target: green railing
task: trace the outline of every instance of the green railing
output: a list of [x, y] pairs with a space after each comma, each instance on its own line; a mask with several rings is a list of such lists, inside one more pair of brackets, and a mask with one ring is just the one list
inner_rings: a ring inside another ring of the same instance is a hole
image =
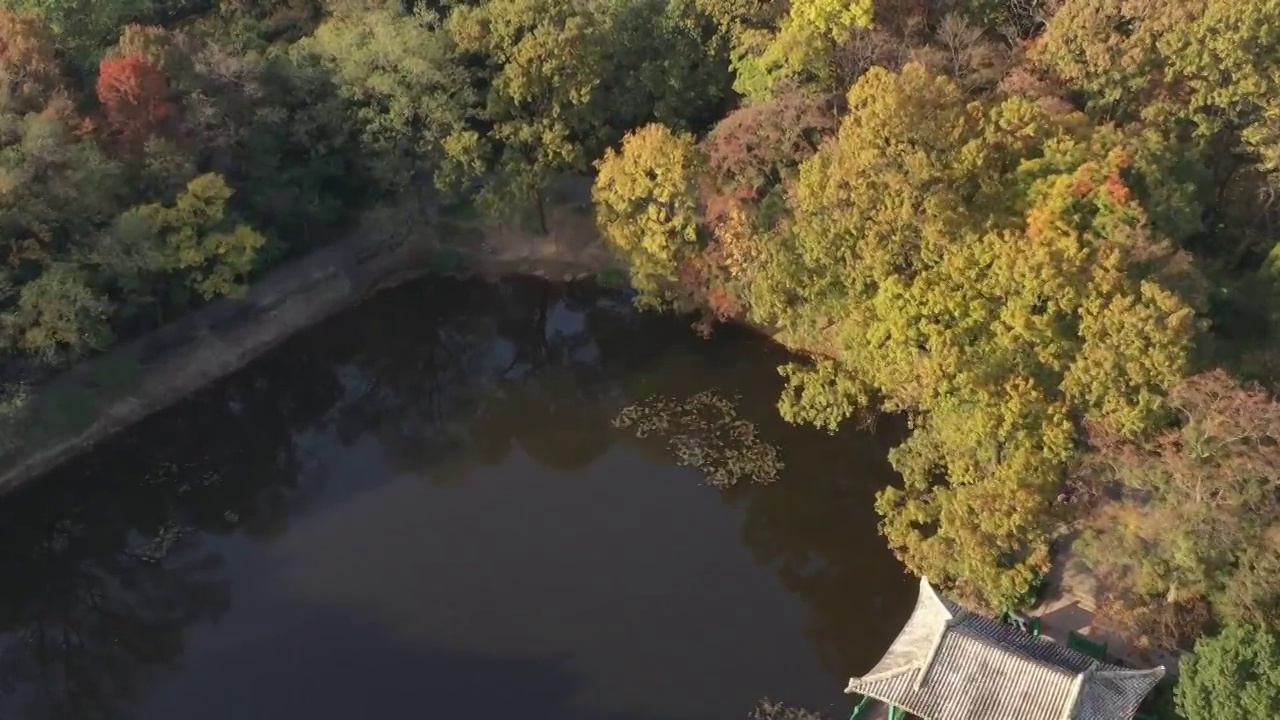
[[868, 696], [864, 696], [854, 709], [849, 719], [850, 720], [857, 720], [866, 707], [875, 702], [874, 698]]
[[[849, 720], [857, 720], [865, 709], [877, 701], [869, 696], [864, 696], [863, 698], [854, 709]], [[908, 713], [903, 709], [894, 705], [889, 706], [888, 720], [907, 720], [909, 717]]]
[[1067, 637], [1067, 646], [1072, 649], [1078, 651], [1095, 659], [1101, 661], [1106, 661], [1107, 653], [1107, 644], [1104, 642], [1097, 642], [1079, 634], [1074, 631], [1069, 631]]
[[1041, 629], [1041, 622], [1039, 618], [1028, 617], [1007, 608], [1001, 613], [1000, 622], [1006, 625], [1014, 627], [1033, 636], [1039, 636]]

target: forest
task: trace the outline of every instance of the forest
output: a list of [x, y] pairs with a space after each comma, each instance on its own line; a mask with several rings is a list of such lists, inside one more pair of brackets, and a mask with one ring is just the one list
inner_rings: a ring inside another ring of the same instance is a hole
[[[441, 213], [472, 213], [545, 231], [558, 177], [590, 175], [600, 233], [626, 263], [642, 305], [699, 314], [701, 328], [739, 320], [771, 328], [814, 361], [786, 366], [782, 415], [829, 429], [891, 413], [907, 417], [912, 433], [891, 455], [903, 483], [879, 493], [880, 532], [909, 570], [991, 609], [1014, 603], [1049, 567], [1063, 537], [1097, 581], [1100, 614], [1119, 631], [1153, 647], [1190, 649], [1200, 640], [1219, 675], [1266, 665], [1280, 678], [1280, 402], [1280, 0], [155, 0], [0, 0], [0, 410], [14, 413], [29, 385], [219, 297], [236, 295], [270, 267], [338, 239], [360, 216], [410, 193]], [[1229, 697], [1207, 679], [1180, 702], [1189, 720], [1280, 713], [1280, 690]]]

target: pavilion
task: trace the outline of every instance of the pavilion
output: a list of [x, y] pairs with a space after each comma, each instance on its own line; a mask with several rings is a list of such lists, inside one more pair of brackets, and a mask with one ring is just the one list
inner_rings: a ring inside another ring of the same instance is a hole
[[1053, 641], [1027, 633], [965, 609], [938, 595], [924, 578], [913, 613], [881, 660], [864, 676], [851, 679], [846, 690], [890, 705], [892, 717], [900, 717], [902, 711], [926, 720], [1131, 720], [1143, 699], [1164, 675], [1164, 668], [1134, 670], [1102, 662]]

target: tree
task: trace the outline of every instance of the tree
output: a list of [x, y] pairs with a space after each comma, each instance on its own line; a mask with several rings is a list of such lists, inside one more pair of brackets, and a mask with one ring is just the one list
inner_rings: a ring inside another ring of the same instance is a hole
[[792, 0], [790, 11], [790, 16], [793, 23], [807, 25], [838, 42], [846, 39], [856, 29], [869, 27], [872, 23], [872, 0], [858, 0], [851, 2], [844, 0]]
[[493, 125], [492, 136], [501, 150], [493, 165], [497, 176], [484, 188], [480, 203], [492, 213], [508, 216], [531, 208], [538, 214], [540, 229], [545, 231], [544, 196], [546, 188], [558, 173], [586, 171], [592, 156], [610, 143], [605, 136], [600, 86], [607, 73], [606, 47], [608, 40], [596, 15], [555, 0], [496, 0], [476, 6], [458, 6], [449, 16], [448, 29], [461, 51], [485, 68], [489, 90], [482, 117]]
[[776, 29], [781, 19], [786, 15], [788, 4], [780, 0], [696, 0], [696, 7], [714, 23], [731, 48], [736, 48], [744, 35], [754, 31], [771, 31]]
[[1230, 624], [1217, 635], [1199, 640], [1194, 651], [1183, 656], [1180, 665], [1180, 679], [1174, 691], [1177, 711], [1189, 720], [1252, 720], [1256, 718], [1275, 717], [1280, 711], [1280, 641], [1273, 632], [1246, 625]]
[[0, 336], [6, 340], [5, 345], [13, 346], [51, 365], [59, 365], [71, 362], [90, 352], [104, 349], [113, 339], [108, 325], [111, 309], [108, 299], [90, 287], [85, 273], [72, 264], [60, 262], [47, 267], [34, 279], [24, 284], [18, 292], [15, 306], [0, 315]]
[[[235, 197], [236, 206], [258, 227], [287, 242], [292, 250], [315, 245], [317, 232], [332, 228], [345, 213], [353, 211], [386, 189], [375, 172], [379, 154], [371, 151], [361, 141], [363, 130], [353, 118], [353, 108], [336, 87], [331, 72], [306, 52], [274, 53], [266, 58], [254, 54], [244, 55], [229, 47], [212, 43], [197, 47], [192, 56], [193, 71], [184, 88], [183, 135], [194, 139], [196, 166], [219, 174], [240, 191]], [[393, 157], [389, 162], [403, 164], [403, 160]]]
[[1152, 137], [1088, 123], [1078, 114], [1055, 115], [1027, 99], [970, 102], [952, 80], [910, 63], [900, 74], [873, 68], [848, 93], [849, 112], [836, 137], [801, 165], [781, 220], [753, 245], [755, 260], [743, 265], [746, 303], [754, 320], [782, 327], [789, 343], [827, 352], [834, 362], [789, 370], [789, 419], [833, 424], [857, 409], [852, 400], [880, 398], [880, 409], [912, 413], [913, 433], [891, 456], [905, 484], [884, 490], [877, 503], [889, 543], [912, 570], [996, 605], [1020, 594], [1047, 562], [1048, 536], [1055, 523], [1052, 504], [1078, 443], [1074, 418], [1085, 417], [1120, 434], [1139, 434], [1165, 418], [1164, 393], [1185, 375], [1202, 325], [1195, 314], [1203, 307], [1204, 282], [1171, 240], [1196, 228], [1195, 185], [1174, 171], [1173, 150]]
[[593, 192], [599, 226], [606, 239], [627, 259], [634, 286], [653, 303], [659, 305], [677, 300], [670, 283], [701, 248], [698, 207], [696, 189], [704, 161], [691, 135], [676, 133], [662, 125], [653, 124], [629, 134], [618, 151], [608, 150], [598, 164], [598, 173]]
[[489, 89], [482, 117], [493, 125], [492, 136], [498, 152], [491, 165], [496, 171], [480, 198], [485, 207], [507, 211], [535, 210], [543, 227], [545, 188], [561, 173], [586, 173], [593, 158], [620, 141], [624, 134], [650, 122], [661, 122], [676, 130], [690, 130], [711, 121], [720, 111], [731, 81], [722, 42], [718, 41], [714, 22], [691, 1], [621, 3], [593, 2], [577, 5], [549, 0], [495, 0], [475, 6], [459, 6], [450, 14], [448, 28], [462, 52], [481, 68]]
[[1066, 0], [1048, 26], [1032, 57], [1065, 81], [1087, 92], [1092, 102], [1102, 104], [1101, 110], [1122, 110], [1133, 117], [1192, 121], [1204, 137], [1223, 128], [1248, 126], [1274, 101], [1277, 79], [1271, 71], [1280, 55], [1280, 29], [1273, 21], [1280, 9], [1276, 0], [1260, 0], [1243, 7], [1228, 0]]
[[227, 203], [234, 192], [218, 174], [204, 174], [193, 179], [171, 208], [155, 204], [140, 207], [126, 214], [124, 223], [139, 223], [162, 240], [157, 260], [144, 261], [143, 266], [154, 264], [158, 269], [180, 273], [185, 282], [207, 299], [222, 295], [236, 296], [244, 292], [242, 281], [255, 268], [258, 251], [265, 245], [265, 238], [248, 226], [227, 217]]
[[65, 48], [71, 60], [79, 69], [87, 71], [97, 64], [103, 51], [115, 42], [121, 27], [129, 23], [146, 17], [153, 4], [153, 0], [0, 0], [0, 4], [11, 10], [41, 18], [56, 38], [60, 47]]
[[798, 84], [814, 87], [823, 91], [838, 91], [831, 83], [830, 69], [836, 42], [812, 25], [795, 19], [788, 14], [775, 31], [754, 29], [744, 32], [732, 52], [732, 62], [735, 73], [734, 90], [753, 101], [769, 99], [777, 87]]
[[1216, 197], [1210, 209], [1219, 216], [1238, 215], [1232, 222], [1211, 224], [1214, 243], [1205, 243], [1204, 254], [1226, 256], [1233, 262], [1256, 248], [1257, 239], [1249, 236], [1249, 224], [1238, 217], [1268, 214], [1269, 204], [1256, 202], [1262, 189], [1252, 165], [1265, 172], [1274, 172], [1274, 118], [1280, 116], [1280, 77], [1274, 70], [1280, 59], [1280, 28], [1273, 19], [1280, 13], [1279, 0], [1261, 0], [1243, 5], [1228, 0], [1066, 0], [1031, 53], [1034, 62], [1068, 86], [1081, 92], [1093, 114], [1131, 121], [1140, 119], [1172, 137], [1189, 137], [1193, 144], [1185, 150], [1214, 171]]
[[821, 143], [834, 132], [838, 119], [831, 99], [798, 88], [782, 92], [769, 100], [748, 104], [725, 117], [700, 144], [706, 159], [706, 170], [699, 187], [703, 218], [711, 234], [704, 261], [695, 266], [694, 279], [707, 307], [717, 319], [740, 318], [743, 314], [742, 298], [747, 294], [753, 262], [763, 253], [759, 243], [767, 241], [762, 231], [773, 225], [801, 163], [816, 152]]
[[[1274, 451], [1280, 442], [1280, 402], [1262, 388], [1239, 383], [1222, 370], [1190, 376], [1170, 390], [1167, 403], [1178, 415], [1177, 425], [1149, 437], [1127, 439], [1097, 431], [1092, 438], [1095, 451], [1080, 470], [1096, 483], [1109, 482], [1108, 494], [1116, 499], [1101, 506], [1079, 548], [1104, 591], [1114, 596], [1118, 608], [1138, 618], [1152, 606], [1184, 600], [1210, 603], [1217, 619], [1262, 627], [1273, 626], [1280, 608], [1280, 556], [1273, 539], [1280, 534], [1280, 455]], [[1152, 637], [1152, 644], [1171, 646], [1175, 638]]]
[[749, 28], [739, 33], [732, 49], [733, 64], [736, 72], [735, 90], [756, 101], [770, 97], [776, 88], [789, 82], [800, 82], [824, 91], [844, 91], [833, 85], [832, 63], [838, 46], [848, 41], [856, 32], [870, 27], [873, 21], [872, 4], [869, 0], [846, 2], [839, 0], [794, 0], [775, 28]]
[[602, 32], [609, 40], [608, 70], [604, 84], [607, 133], [606, 139], [611, 145], [627, 132], [650, 122], [659, 122], [675, 130], [696, 131], [710, 125], [723, 115], [726, 101], [731, 95], [732, 77], [729, 66], [727, 42], [717, 34], [716, 23], [701, 11], [693, 0], [645, 0], [637, 3], [601, 3]]
[[96, 86], [97, 96], [104, 109], [108, 127], [129, 143], [136, 144], [150, 137], [160, 134], [168, 122], [176, 113], [176, 107], [168, 98], [168, 85], [160, 71], [150, 62], [137, 54], [115, 59], [106, 59], [101, 63]]
[[191, 42], [189, 38], [159, 26], [130, 23], [122, 28], [117, 43], [105, 53], [104, 59], [120, 60], [131, 57], [138, 57], [157, 70], [163, 76], [171, 81], [179, 81], [192, 72], [192, 59], [189, 54]]
[[[738, 201], [758, 202], [793, 176], [801, 163], [816, 152], [822, 141], [834, 132], [839, 119], [827, 98], [801, 89], [792, 89], [764, 102], [749, 104], [731, 113], [718, 123], [701, 145], [707, 159], [707, 167], [714, 193]], [[713, 208], [709, 213], [713, 218], [719, 213]]]
[[121, 168], [103, 155], [93, 143], [75, 134], [67, 121], [53, 111], [22, 116], [0, 112], [0, 260], [18, 271], [17, 283], [30, 279], [38, 268], [92, 241], [99, 229], [109, 224], [122, 206]]
[[48, 29], [36, 18], [0, 9], [0, 108], [23, 112], [35, 111], [41, 108], [54, 90], [63, 84], [62, 74], [56, 55], [55, 41]]
[[416, 175], [427, 179], [442, 190], [455, 191], [481, 173], [482, 148], [468, 123], [477, 111], [477, 98], [465, 69], [458, 63], [449, 37], [430, 15], [379, 10], [356, 16], [338, 16], [325, 21], [312, 36], [296, 44], [290, 52], [302, 63], [317, 63], [332, 74], [338, 93], [346, 100], [357, 122], [370, 173], [388, 190], [398, 190], [408, 186]]

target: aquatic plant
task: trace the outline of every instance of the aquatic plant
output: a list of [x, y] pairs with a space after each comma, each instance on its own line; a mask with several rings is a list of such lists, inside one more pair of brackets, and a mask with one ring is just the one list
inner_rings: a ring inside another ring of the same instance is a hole
[[709, 484], [721, 488], [733, 486], [743, 479], [764, 484], [776, 481], [783, 466], [776, 447], [760, 438], [754, 424], [738, 417], [735, 403], [712, 391], [704, 391], [683, 400], [656, 395], [624, 408], [613, 421], [615, 427], [633, 430], [637, 437], [644, 438], [653, 435], [663, 437], [680, 464], [697, 468], [704, 473]]
[[775, 702], [763, 697], [749, 716], [750, 720], [824, 720], [822, 715], [811, 711], [787, 706], [780, 702]]

